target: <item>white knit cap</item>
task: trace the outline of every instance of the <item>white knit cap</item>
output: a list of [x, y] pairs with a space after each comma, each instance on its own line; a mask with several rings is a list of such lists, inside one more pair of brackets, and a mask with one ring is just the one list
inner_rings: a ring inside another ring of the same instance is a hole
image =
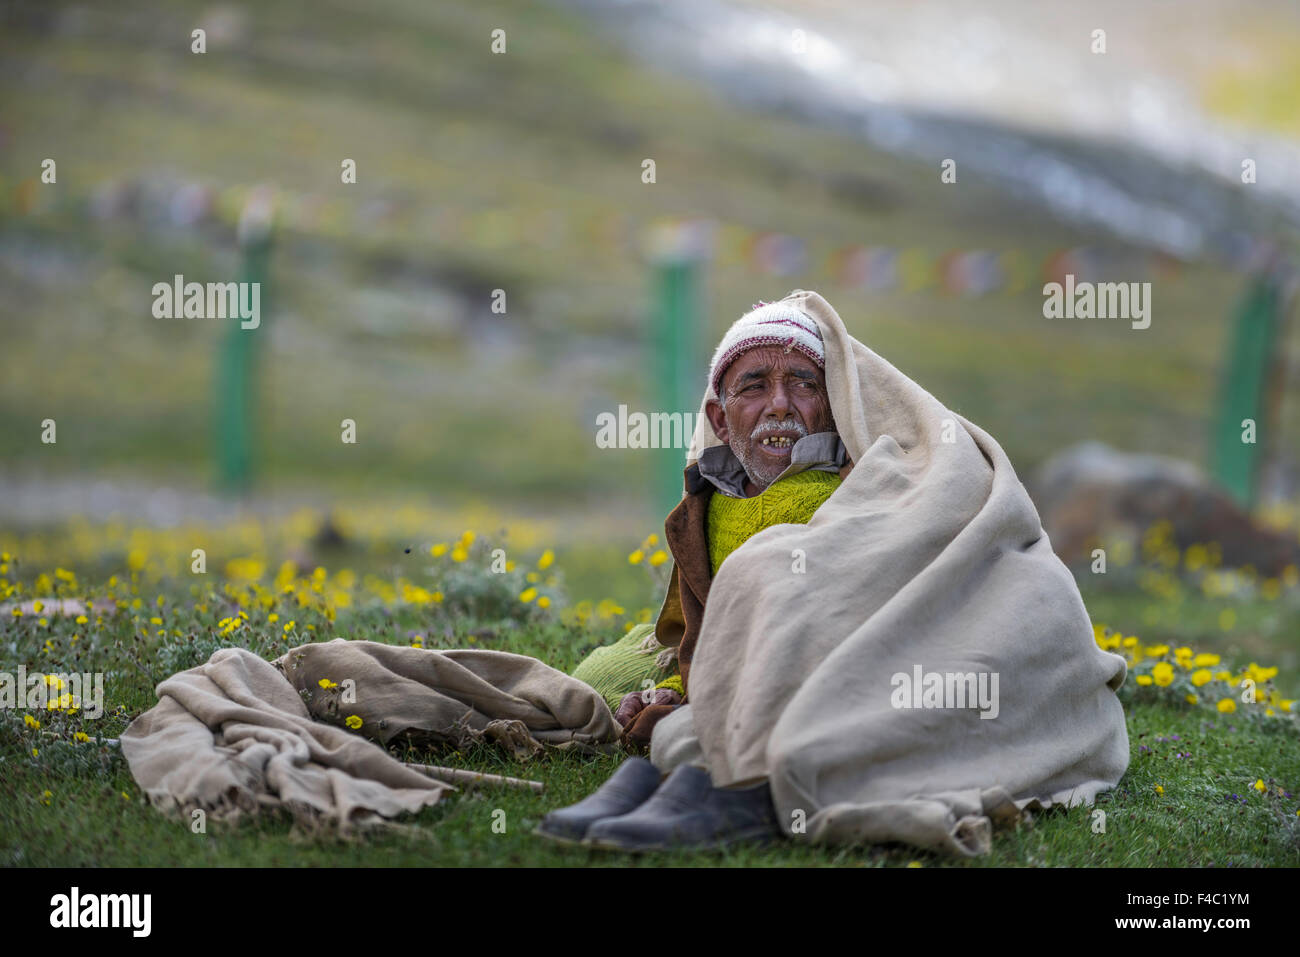
[[709, 371], [709, 380], [713, 398], [721, 400], [721, 383], [727, 369], [740, 354], [754, 347], [775, 345], [784, 347], [786, 352], [796, 349], [816, 363], [819, 368], [824, 368], [824, 345], [817, 323], [802, 311], [785, 302], [760, 303], [735, 322], [724, 335], [714, 354]]

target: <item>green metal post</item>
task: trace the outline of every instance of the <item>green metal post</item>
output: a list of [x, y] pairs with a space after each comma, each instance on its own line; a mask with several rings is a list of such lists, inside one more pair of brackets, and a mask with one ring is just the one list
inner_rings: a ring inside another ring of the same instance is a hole
[[259, 326], [245, 329], [238, 318], [229, 319], [218, 361], [215, 398], [218, 475], [220, 487], [233, 492], [245, 492], [251, 487], [254, 472], [256, 361], [256, 341], [264, 333], [266, 317], [269, 313], [268, 268], [271, 244], [271, 235], [265, 210], [254, 209], [256, 199], [246, 211], [240, 230], [241, 262], [239, 282], [260, 284], [259, 301]]
[[[1254, 279], [1238, 307], [1226, 364], [1222, 375], [1212, 443], [1210, 474], [1242, 507], [1251, 508], [1255, 501], [1260, 462], [1271, 434], [1275, 410], [1270, 409], [1266, 400], [1269, 378], [1281, 321], [1281, 293], [1275, 275], [1266, 271]], [[1243, 441], [1243, 421], [1249, 419], [1255, 423], [1255, 443]]]
[[[707, 370], [700, 366], [699, 333], [702, 323], [700, 299], [700, 259], [690, 256], [663, 257], [655, 266], [656, 302], [653, 343], [655, 354], [656, 410], [668, 413], [695, 413], [705, 383]], [[682, 472], [685, 466], [685, 452], [691, 439], [687, 433], [680, 448], [656, 450], [655, 487], [656, 503], [664, 515], [677, 505], [683, 493]]]

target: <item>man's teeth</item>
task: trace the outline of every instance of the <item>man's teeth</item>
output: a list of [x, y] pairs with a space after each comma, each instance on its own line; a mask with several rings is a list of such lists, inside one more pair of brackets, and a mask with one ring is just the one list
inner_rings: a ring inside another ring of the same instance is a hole
[[776, 437], [768, 437], [763, 439], [761, 443], [766, 446], [783, 447], [788, 447], [794, 444], [794, 438], [786, 436], [780, 436]]

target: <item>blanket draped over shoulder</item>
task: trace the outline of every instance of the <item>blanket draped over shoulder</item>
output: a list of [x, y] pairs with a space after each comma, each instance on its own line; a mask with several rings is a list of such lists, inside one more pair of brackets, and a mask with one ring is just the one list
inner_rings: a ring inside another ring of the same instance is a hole
[[284, 807], [301, 823], [335, 823], [345, 830], [353, 823], [370, 823], [435, 804], [451, 786], [409, 768], [367, 737], [384, 744], [400, 735], [411, 743], [463, 747], [475, 741], [493, 742], [520, 756], [539, 752], [547, 745], [569, 749], [615, 751], [620, 729], [601, 696], [586, 685], [530, 657], [488, 650], [439, 651], [337, 639], [294, 648], [273, 663], [239, 647], [217, 651], [206, 664], [176, 674], [157, 685], [158, 704], [134, 720], [121, 736], [122, 751], [138, 784], [153, 805], [167, 813], [202, 808], [218, 817], [234, 817], [266, 807]]
[[[1115, 693], [1126, 677], [1124, 659], [1099, 649], [1076, 583], [1053, 551], [1030, 498], [998, 443], [854, 338], [829, 303], [816, 292], [797, 290], [787, 298], [817, 321], [825, 341], [825, 372], [832, 414], [855, 468], [806, 525], [778, 524], [756, 534], [726, 559], [710, 586], [689, 685], [693, 727], [717, 787], [768, 778], [786, 832], [817, 842], [898, 841], [970, 855], [987, 852], [993, 823], [1014, 819], [1027, 807], [1087, 804], [1121, 778], [1130, 759], [1124, 715]], [[998, 676], [996, 706], [983, 709], [932, 696], [949, 707], [928, 707], [912, 684], [917, 673]], [[708, 425], [703, 402], [687, 465], [718, 440]]]

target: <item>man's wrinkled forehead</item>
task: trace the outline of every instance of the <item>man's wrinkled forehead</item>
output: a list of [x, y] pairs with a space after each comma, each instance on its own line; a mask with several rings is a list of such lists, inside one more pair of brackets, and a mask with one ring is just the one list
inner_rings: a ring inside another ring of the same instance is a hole
[[724, 390], [729, 391], [740, 389], [752, 382], [765, 380], [774, 375], [780, 375], [791, 379], [811, 381], [821, 386], [825, 386], [824, 371], [801, 353], [776, 347], [760, 347], [745, 352], [736, 358], [724, 376]]

